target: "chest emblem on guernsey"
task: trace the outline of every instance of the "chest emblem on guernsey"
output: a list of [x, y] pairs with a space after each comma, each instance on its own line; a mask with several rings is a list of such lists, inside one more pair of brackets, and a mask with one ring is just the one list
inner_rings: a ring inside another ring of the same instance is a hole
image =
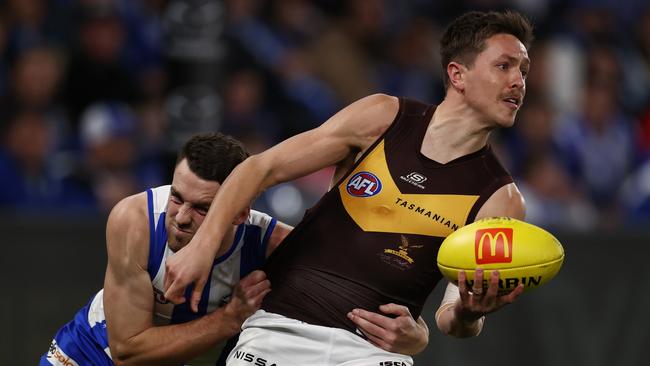
[[369, 172], [365, 171], [361, 171], [353, 175], [349, 180], [346, 186], [347, 193], [355, 197], [370, 197], [376, 195], [381, 191], [382, 187], [382, 183], [377, 176]]
[[404, 235], [400, 235], [401, 245], [398, 245], [398, 250], [392, 249], [385, 249], [379, 255], [382, 261], [388, 264], [401, 270], [409, 269], [414, 264], [415, 260], [409, 256], [409, 250], [414, 249], [418, 249], [423, 247], [423, 245], [414, 245], [410, 244], [408, 240]]

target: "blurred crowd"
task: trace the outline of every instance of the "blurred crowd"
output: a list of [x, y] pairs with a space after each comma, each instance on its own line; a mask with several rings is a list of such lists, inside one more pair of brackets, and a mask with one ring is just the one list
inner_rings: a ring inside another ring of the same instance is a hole
[[[379, 92], [437, 103], [444, 95], [437, 46], [445, 24], [467, 10], [516, 9], [528, 15], [537, 27], [526, 98], [514, 128], [495, 133], [491, 142], [527, 199], [528, 221], [545, 226], [581, 230], [639, 227], [650, 222], [650, 5], [644, 0], [477, 0], [431, 1], [349, 0], [0, 0], [0, 211], [19, 215], [104, 215], [120, 198], [170, 181], [175, 152], [184, 138], [195, 132], [218, 130], [243, 140], [253, 154], [261, 151], [292, 135], [319, 125], [343, 106], [366, 95]], [[327, 188], [332, 170], [324, 170], [290, 184], [280, 185], [264, 193], [254, 205], [294, 224]]]

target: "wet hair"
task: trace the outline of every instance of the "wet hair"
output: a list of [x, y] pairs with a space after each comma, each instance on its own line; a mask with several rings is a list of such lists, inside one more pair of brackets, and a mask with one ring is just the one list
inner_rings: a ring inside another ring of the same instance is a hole
[[473, 11], [464, 14], [454, 20], [446, 29], [441, 39], [440, 50], [441, 62], [443, 70], [443, 80], [446, 89], [449, 84], [449, 78], [447, 72], [447, 65], [453, 61], [458, 62], [468, 67], [472, 67], [477, 55], [485, 49], [487, 39], [497, 34], [510, 34], [520, 40], [528, 50], [533, 38], [533, 28], [528, 19], [519, 13], [512, 11], [498, 12], [494, 11], [484, 12]]
[[209, 133], [199, 134], [192, 137], [184, 144], [177, 158], [176, 164], [178, 164], [184, 159], [186, 159], [190, 170], [199, 177], [205, 180], [215, 181], [221, 184], [237, 165], [243, 161], [250, 155], [243, 144], [234, 138], [217, 132], [218, 133]]

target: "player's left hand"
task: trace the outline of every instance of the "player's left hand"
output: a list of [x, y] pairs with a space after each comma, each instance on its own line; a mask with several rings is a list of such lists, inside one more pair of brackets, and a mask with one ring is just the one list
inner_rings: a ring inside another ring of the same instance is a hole
[[410, 355], [414, 355], [422, 351], [427, 346], [429, 338], [429, 330], [425, 322], [420, 316], [416, 322], [413, 318], [408, 308], [404, 306], [391, 303], [379, 306], [379, 310], [385, 314], [393, 315], [391, 317], [361, 309], [355, 309], [347, 314], [348, 318], [363, 332], [370, 341], [379, 347], [387, 351], [392, 352]]
[[491, 271], [487, 291], [483, 287], [484, 269], [478, 268], [475, 272], [473, 285], [471, 291], [469, 290], [466, 279], [466, 272], [460, 271], [458, 275], [458, 283], [460, 298], [454, 309], [457, 318], [467, 323], [475, 321], [485, 315], [496, 311], [506, 305], [515, 301], [524, 290], [524, 286], [521, 284], [508, 294], [498, 296], [499, 271], [495, 270]]

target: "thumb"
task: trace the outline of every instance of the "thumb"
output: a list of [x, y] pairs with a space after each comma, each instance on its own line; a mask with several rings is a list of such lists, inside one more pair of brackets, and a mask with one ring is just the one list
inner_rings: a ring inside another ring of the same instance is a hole
[[392, 303], [380, 305], [379, 310], [386, 314], [390, 314], [400, 316], [409, 316], [411, 315], [409, 309], [405, 306]]

